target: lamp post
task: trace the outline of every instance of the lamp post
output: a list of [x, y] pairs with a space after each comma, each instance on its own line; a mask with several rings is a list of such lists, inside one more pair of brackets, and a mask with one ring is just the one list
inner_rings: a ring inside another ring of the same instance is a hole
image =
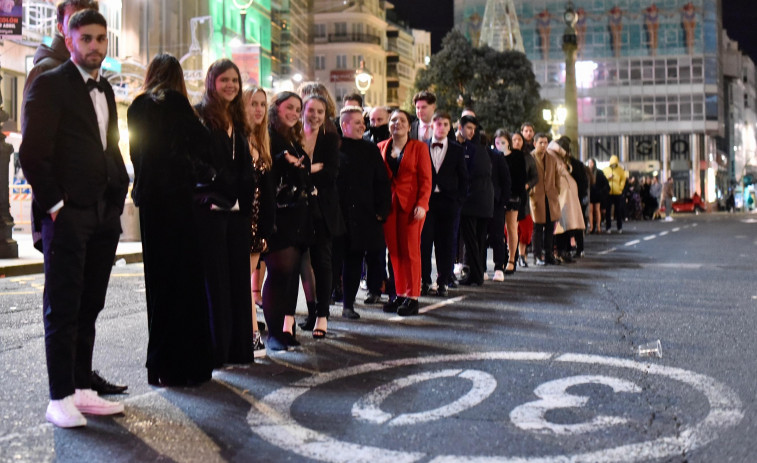
[[241, 28], [242, 44], [246, 44], [246, 29], [245, 25], [246, 19], [246, 13], [247, 9], [251, 7], [254, 1], [255, 0], [232, 0], [236, 8], [239, 9], [241, 18]]
[[572, 2], [568, 0], [563, 18], [566, 26], [562, 41], [562, 46], [565, 57], [565, 68], [566, 72], [565, 91], [565, 106], [566, 112], [564, 120], [565, 127], [564, 134], [570, 138], [571, 142], [571, 151], [578, 158], [580, 158], [578, 148], [578, 129], [577, 106], [576, 63], [578, 45], [576, 32], [574, 27], [578, 20], [578, 15], [575, 10]]
[[360, 64], [360, 68], [356, 70], [355, 75], [355, 84], [359, 92], [364, 96], [370, 87], [373, 80], [373, 76], [368, 70], [365, 66], [365, 62], [361, 60]]
[[[549, 124], [551, 125], [551, 131], [552, 139], [556, 139], [558, 135], [558, 130], [561, 125], [566, 125], [568, 111], [566, 107], [560, 105], [554, 112], [550, 109], [542, 109], [542, 115], [543, 119]], [[575, 139], [571, 138], [571, 142], [573, 143]]]
[[[14, 220], [10, 213], [10, 209], [9, 186], [8, 182], [9, 178], [10, 158], [14, 151], [12, 145], [6, 142], [4, 133], [0, 132], [0, 189], [3, 193], [0, 196], [0, 258], [18, 258], [18, 244], [12, 237], [12, 232], [14, 224]], [[0, 92], [0, 126], [11, 117], [2, 108], [3, 99]]]

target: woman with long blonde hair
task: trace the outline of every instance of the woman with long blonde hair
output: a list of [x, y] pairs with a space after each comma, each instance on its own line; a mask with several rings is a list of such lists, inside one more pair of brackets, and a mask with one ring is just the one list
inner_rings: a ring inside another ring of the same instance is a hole
[[257, 305], [262, 305], [261, 287], [265, 272], [265, 263], [260, 260], [261, 253], [265, 251], [267, 247], [266, 239], [272, 231], [273, 211], [273, 194], [269, 175], [272, 165], [272, 159], [270, 153], [270, 140], [268, 132], [267, 96], [265, 90], [259, 87], [248, 87], [243, 90], [243, 98], [248, 124], [250, 128], [249, 142], [253, 168], [253, 174], [256, 184], [253, 200], [250, 224], [251, 237], [250, 246], [251, 297], [252, 301], [251, 307], [253, 334], [253, 350], [260, 350], [264, 349], [257, 320]]

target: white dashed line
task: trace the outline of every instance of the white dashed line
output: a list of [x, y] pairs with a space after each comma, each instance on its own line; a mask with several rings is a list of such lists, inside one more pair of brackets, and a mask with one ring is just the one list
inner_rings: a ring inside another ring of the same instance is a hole
[[673, 228], [672, 231], [672, 232], [676, 232], [680, 231], [680, 227], [675, 227], [677, 228]]
[[[448, 305], [458, 302], [466, 298], [466, 296], [464, 295], [449, 299], [427, 306], [423, 307], [419, 309], [419, 314], [424, 314], [431, 311], [442, 307]], [[406, 320], [407, 317], [394, 316], [389, 318], [390, 321], [397, 321]]]
[[643, 238], [644, 241], [648, 241], [656, 238], [658, 236], [654, 235], [650, 235]]
[[659, 233], [660, 238], [661, 237], [666, 235], [670, 232], [666, 231], [663, 231]]
[[614, 247], [607, 250], [603, 251], [602, 251], [597, 254], [601, 255], [605, 255], [615, 251], [617, 249]]
[[625, 242], [625, 246], [632, 246], [640, 243], [640, 240], [633, 240], [626, 243]]

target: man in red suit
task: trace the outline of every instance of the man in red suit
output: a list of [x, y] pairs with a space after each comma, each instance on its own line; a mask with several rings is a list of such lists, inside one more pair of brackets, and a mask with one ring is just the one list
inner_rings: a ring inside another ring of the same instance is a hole
[[389, 125], [391, 138], [378, 144], [381, 151], [391, 184], [392, 198], [392, 209], [384, 225], [385, 237], [394, 273], [397, 298], [391, 303], [384, 306], [386, 312], [397, 312], [399, 316], [417, 315], [419, 310], [418, 299], [421, 289], [421, 256], [420, 247], [421, 235], [432, 189], [432, 167], [428, 147], [425, 143], [409, 138], [410, 118], [406, 112], [397, 109], [391, 115]]

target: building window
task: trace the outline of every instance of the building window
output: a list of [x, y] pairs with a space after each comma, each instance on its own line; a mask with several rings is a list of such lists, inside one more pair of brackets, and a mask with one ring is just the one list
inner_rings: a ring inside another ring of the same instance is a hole
[[315, 57], [315, 61], [314, 66], [315, 64], [315, 70], [325, 70], [326, 68], [326, 57], [323, 55], [316, 55]]
[[317, 38], [325, 38], [326, 36], [326, 25], [324, 24], [315, 24], [314, 27], [314, 37]]
[[660, 143], [658, 135], [635, 135], [629, 137], [629, 161], [639, 161], [660, 160]]
[[595, 137], [587, 137], [587, 141], [586, 145], [588, 158], [594, 158], [600, 161], [608, 161], [612, 155], [619, 155], [619, 137], [615, 136], [599, 136]]
[[336, 68], [339, 69], [346, 69], [347, 67], [347, 55], [337, 55], [336, 58]]
[[[364, 55], [352, 55], [353, 59], [353, 67], [357, 69], [360, 67], [360, 63], [365, 60], [363, 56]], [[370, 63], [366, 63], [366, 68], [367, 66], [370, 70]]]
[[346, 36], [347, 34], [347, 23], [343, 22], [338, 22], [334, 24], [335, 31], [334, 32], [336, 36]]

